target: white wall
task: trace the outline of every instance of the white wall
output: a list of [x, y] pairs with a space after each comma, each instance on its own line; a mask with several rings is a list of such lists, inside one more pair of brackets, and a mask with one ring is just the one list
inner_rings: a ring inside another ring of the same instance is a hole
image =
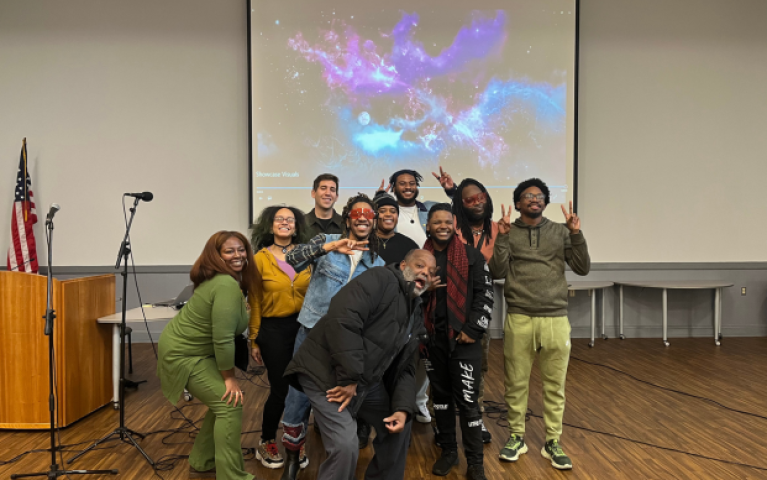
[[[89, 0], [3, 0], [0, 7], [0, 252], [7, 250], [13, 185], [22, 136], [28, 137], [34, 191], [41, 212], [53, 201], [62, 205], [56, 224], [56, 263], [60, 265], [108, 265], [114, 262], [123, 227], [119, 201], [121, 192], [151, 190], [157, 199], [141, 206], [132, 232], [137, 263], [144, 265], [191, 265], [209, 234], [221, 228], [245, 230], [248, 224], [246, 15], [244, 0], [132, 0], [128, 2]], [[633, 262], [766, 261], [767, 205], [762, 195], [767, 171], [767, 3], [762, 0], [581, 0], [581, 45], [579, 207], [594, 262]], [[42, 226], [37, 235], [43, 260]], [[557, 221], [562, 212], [548, 212]]]
[[767, 2], [761, 0], [581, 0], [581, 54], [579, 176], [579, 207], [593, 260], [601, 262], [713, 262], [766, 260], [767, 214], [767, 58]]
[[[46, 1], [4, 0], [0, 3], [0, 216], [0, 248], [3, 266], [8, 245], [12, 194], [22, 137], [27, 137], [33, 187], [39, 212], [55, 201], [63, 207], [56, 218], [54, 261], [59, 265], [113, 265], [124, 229], [120, 200], [122, 192], [153, 191], [155, 200], [140, 205], [131, 235], [137, 264], [192, 264], [210, 234], [221, 229], [245, 230], [248, 224], [246, 7], [244, 0], [138, 0], [122, 1], [88, 0]], [[42, 265], [45, 252], [42, 215], [36, 233]]]

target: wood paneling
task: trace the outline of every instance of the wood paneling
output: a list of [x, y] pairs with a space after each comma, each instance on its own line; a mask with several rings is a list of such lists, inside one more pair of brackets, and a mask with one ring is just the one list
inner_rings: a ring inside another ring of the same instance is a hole
[[[95, 323], [98, 317], [114, 313], [115, 283], [114, 274], [61, 281], [53, 280], [53, 306], [57, 316], [54, 325], [54, 344], [58, 374], [58, 395], [61, 425], [66, 426], [109, 402], [111, 395], [111, 346], [110, 327]], [[47, 277], [16, 272], [0, 272], [0, 428], [47, 428], [49, 419], [48, 338], [44, 334], [47, 282]]]
[[[767, 338], [727, 339], [717, 348], [707, 339], [676, 339], [668, 349], [658, 340], [599, 341], [594, 349], [587, 348], [588, 339], [575, 339], [568, 377], [565, 422], [669, 448], [767, 468], [767, 448], [763, 439], [767, 421], [722, 409], [710, 403], [655, 388], [606, 369], [580, 362], [576, 358], [613, 366], [648, 381], [694, 394], [708, 397], [731, 407], [767, 415]], [[502, 463], [496, 458], [508, 435], [497, 414], [487, 413], [484, 420], [495, 438], [485, 448], [485, 468], [489, 479], [583, 479], [616, 480], [673, 479], [718, 480], [767, 478], [765, 471], [698, 458], [565, 426], [562, 441], [575, 466], [573, 472], [556, 472], [539, 452], [546, 436], [542, 419], [532, 417], [527, 424], [527, 440], [531, 451], [514, 464]], [[141, 433], [182, 427], [184, 423], [160, 393], [151, 345], [134, 345], [134, 378], [149, 380], [127, 396], [126, 424]], [[122, 479], [144, 480], [152, 477], [152, 470], [133, 447], [113, 441], [112, 448], [90, 452], [71, 466], [78, 468], [118, 468]], [[430, 470], [439, 453], [430, 426], [415, 423], [407, 463], [406, 480], [436, 479]], [[60, 432], [64, 444], [93, 441], [117, 427], [118, 412], [104, 408]], [[0, 460], [7, 460], [28, 449], [48, 447], [48, 436], [42, 432], [0, 432]], [[266, 397], [265, 377], [256, 377], [251, 384], [241, 380], [246, 400], [243, 429], [247, 432], [260, 429], [262, 408]], [[183, 432], [162, 440], [166, 433], [156, 433], [139, 442], [155, 460], [170, 454], [189, 454], [193, 439]], [[503, 402], [502, 342], [494, 339], [491, 346], [491, 363], [486, 400]], [[11, 465], [0, 467], [0, 479], [12, 473], [45, 470], [51, 459], [44, 453], [34, 453]], [[320, 437], [311, 430], [308, 441], [309, 466], [299, 478], [305, 480], [313, 479], [324, 456]], [[534, 366], [529, 405], [536, 415], [542, 412], [542, 389], [539, 371]], [[260, 480], [278, 480], [282, 470], [269, 471], [255, 460], [248, 460], [245, 467]], [[159, 472], [165, 480], [186, 480], [189, 466], [182, 460], [172, 470]], [[203, 417], [207, 408], [195, 402], [182, 411], [195, 422]], [[356, 477], [361, 479], [372, 454], [372, 446], [362, 450]], [[466, 462], [461, 452], [461, 464], [445, 479], [456, 480], [465, 478]], [[261, 435], [256, 432], [243, 435], [243, 447], [255, 447]], [[73, 457], [75, 449], [69, 449], [64, 458]]]

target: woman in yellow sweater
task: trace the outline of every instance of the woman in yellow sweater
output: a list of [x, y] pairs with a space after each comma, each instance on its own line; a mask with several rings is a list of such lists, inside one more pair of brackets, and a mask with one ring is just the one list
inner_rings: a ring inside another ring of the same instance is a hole
[[[253, 227], [252, 244], [256, 252], [254, 259], [262, 281], [260, 297], [249, 299], [251, 309], [249, 327], [249, 335], [252, 342], [252, 355], [256, 362], [265, 365], [270, 386], [270, 392], [263, 409], [262, 434], [256, 456], [266, 468], [275, 469], [283, 467], [283, 460], [275, 444], [276, 432], [283, 413], [289, 385], [283, 374], [293, 355], [296, 334], [300, 325], [297, 320], [310, 280], [309, 269], [297, 274], [292, 267], [285, 262], [285, 256], [294, 246], [308, 241], [308, 231], [301, 211], [293, 207], [272, 206], [264, 209]], [[303, 457], [302, 467], [309, 463]]]

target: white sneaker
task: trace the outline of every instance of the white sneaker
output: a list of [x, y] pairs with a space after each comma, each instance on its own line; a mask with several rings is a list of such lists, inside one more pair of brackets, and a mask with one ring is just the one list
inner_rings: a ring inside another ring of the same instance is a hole
[[418, 422], [423, 423], [431, 423], [432, 419], [429, 412], [427, 405], [417, 405], [418, 410], [415, 417]]

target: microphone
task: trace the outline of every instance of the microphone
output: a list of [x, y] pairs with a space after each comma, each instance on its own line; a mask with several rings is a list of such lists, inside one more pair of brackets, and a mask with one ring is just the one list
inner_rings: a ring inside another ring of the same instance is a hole
[[142, 200], [146, 202], [149, 202], [153, 200], [153, 194], [150, 192], [143, 192], [141, 193], [125, 193], [124, 196], [127, 196], [136, 198]]
[[49, 221], [52, 221], [53, 218], [56, 213], [56, 212], [60, 210], [60, 206], [56, 203], [52, 203], [46, 218], [48, 222]]

